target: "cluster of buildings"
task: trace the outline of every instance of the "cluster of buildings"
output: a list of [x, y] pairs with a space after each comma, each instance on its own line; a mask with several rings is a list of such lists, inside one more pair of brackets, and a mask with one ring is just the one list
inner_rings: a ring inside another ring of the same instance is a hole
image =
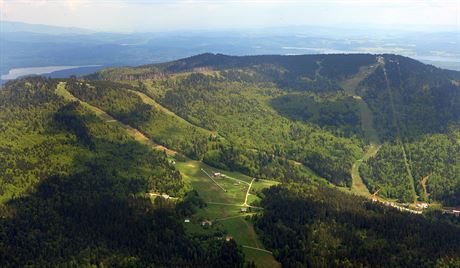
[[450, 214], [455, 216], [458, 217], [460, 216], [460, 207], [446, 207], [443, 209], [443, 213], [446, 214]]
[[[383, 201], [380, 200], [375, 197], [373, 197], [372, 200], [374, 202], [378, 202], [386, 206], [389, 206], [397, 209], [400, 211], [404, 211], [409, 212], [415, 214], [422, 214], [422, 210], [414, 210], [397, 204], [393, 202]], [[417, 202], [416, 207], [420, 209], [427, 208], [428, 208], [428, 203], [421, 202]]]
[[[416, 210], [408, 208], [410, 204], [403, 204], [399, 205], [393, 202], [381, 201], [374, 197], [373, 199], [372, 197], [372, 201], [377, 202], [379, 202], [387, 206], [390, 206], [395, 208], [401, 211], [405, 211], [416, 214], [422, 214], [422, 210], [429, 208], [429, 203], [425, 202], [418, 202], [415, 204]], [[448, 214], [453, 215], [457, 217], [460, 217], [460, 207], [445, 207], [441, 210], [443, 214]]]

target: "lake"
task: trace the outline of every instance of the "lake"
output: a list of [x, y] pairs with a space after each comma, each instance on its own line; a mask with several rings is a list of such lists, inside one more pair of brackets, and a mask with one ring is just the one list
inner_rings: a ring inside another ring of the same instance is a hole
[[15, 68], [9, 70], [8, 74], [2, 75], [1, 76], [1, 80], [9, 80], [18, 78], [24, 76], [33, 75], [37, 75], [50, 74], [55, 72], [74, 69], [89, 68], [101, 67], [101, 65], [84, 65], [80, 66], [55, 66], [35, 67]]

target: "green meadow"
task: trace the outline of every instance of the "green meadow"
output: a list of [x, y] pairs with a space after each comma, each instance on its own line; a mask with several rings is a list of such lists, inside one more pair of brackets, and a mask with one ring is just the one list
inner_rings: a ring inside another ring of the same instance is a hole
[[[253, 261], [258, 267], [280, 267], [280, 265], [274, 258], [271, 253], [264, 248], [255, 231], [250, 216], [260, 212], [260, 209], [256, 207], [249, 208], [243, 205], [245, 200], [248, 188], [252, 178], [237, 172], [229, 172], [211, 167], [199, 161], [192, 160], [188, 160], [184, 162], [177, 162], [176, 167], [181, 173], [185, 181], [190, 184], [193, 189], [195, 189], [207, 204], [207, 206], [201, 209], [190, 218], [190, 223], [183, 223], [188, 233], [195, 235], [200, 235], [209, 234], [220, 231], [232, 237], [241, 246], [247, 261], [249, 262]], [[265, 188], [278, 184], [278, 182], [266, 180], [254, 180], [250, 189], [247, 202], [250, 206], [253, 201], [261, 200], [256, 194]], [[205, 220], [212, 221], [212, 226], [203, 227], [201, 223]], [[241, 212], [241, 208], [247, 208], [248, 212]], [[222, 176], [214, 176], [213, 173], [220, 173]]]

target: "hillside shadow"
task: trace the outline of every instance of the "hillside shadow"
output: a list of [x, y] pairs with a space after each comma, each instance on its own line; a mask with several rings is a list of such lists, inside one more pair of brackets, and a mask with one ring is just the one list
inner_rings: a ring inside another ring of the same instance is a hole
[[269, 105], [276, 110], [279, 115], [291, 120], [315, 124], [336, 134], [348, 137], [355, 135], [361, 137], [363, 136], [363, 132], [361, 128], [361, 120], [360, 112], [357, 101], [351, 98], [347, 98], [333, 101], [316, 102], [312, 96], [297, 94], [289, 94], [273, 98], [269, 101]]
[[[150, 200], [138, 194], [145, 193], [147, 181], [143, 178], [131, 178], [121, 175], [122, 171], [109, 166], [113, 159], [107, 156], [89, 158], [84, 155], [80, 155], [73, 161], [84, 162], [85, 170], [68, 176], [51, 176], [42, 180], [30, 195], [7, 202], [5, 209], [7, 216], [0, 219], [0, 245], [0, 267], [21, 267], [31, 263], [41, 266], [59, 266], [65, 263], [77, 266], [101, 263], [115, 265], [122, 260], [126, 261], [126, 256], [133, 256], [132, 263], [172, 263], [171, 257], [177, 253], [179, 263], [181, 254], [186, 256], [187, 252], [176, 252], [185, 244], [182, 227], [176, 219], [172, 208], [155, 208]], [[137, 146], [132, 144], [118, 144], [115, 146]]]
[[151, 263], [167, 266], [182, 266], [193, 265], [196, 259], [204, 253], [198, 248], [193, 246], [185, 235], [181, 224], [176, 218], [174, 208], [167, 202], [153, 202], [144, 195], [154, 182], [154, 189], [168, 189], [173, 184], [180, 183], [180, 176], [165, 176], [176, 173], [170, 169], [166, 159], [158, 152], [131, 140], [95, 137], [85, 125], [90, 120], [94, 120], [94, 116], [76, 116], [71, 105], [60, 110], [46, 130], [47, 132], [74, 133], [77, 138], [75, 148], [79, 151], [72, 160], [70, 174], [66, 175], [43, 176], [40, 182], [25, 196], [11, 200], [0, 207], [0, 267], [23, 267], [29, 265], [41, 267], [57, 267], [64, 266], [77, 267], [93, 265], [122, 266], [146, 266]]

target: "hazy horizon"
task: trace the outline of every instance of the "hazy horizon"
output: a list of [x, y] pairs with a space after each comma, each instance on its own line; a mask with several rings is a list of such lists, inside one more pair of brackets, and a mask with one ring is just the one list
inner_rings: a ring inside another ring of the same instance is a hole
[[220, 1], [198, 0], [149, 1], [141, 0], [132, 1], [120, 0], [65, 0], [61, 1], [39, 0], [21, 0], [17, 1], [7, 0], [0, 0], [0, 9], [1, 21], [8, 21], [64, 27], [74, 27], [99, 32], [133, 33], [142, 32], [199, 31], [256, 30], [277, 27], [321, 27], [367, 29], [433, 31], [460, 31], [460, 0], [432, 1], [434, 0], [394, 1], [370, 0], [366, 1], [344, 0], [308, 1], [252, 0], [248, 1], [236, 0]]
[[4, 75], [17, 68], [96, 65], [107, 66], [130, 66], [169, 61], [206, 52], [239, 55], [281, 54], [285, 55], [345, 53], [391, 53], [411, 57], [439, 67], [460, 70], [460, 0], [435, 1], [431, 0], [394, 1], [372, 0], [363, 1], [353, 0], [327, 0], [323, 1], [277, 0], [174, 0], [170, 1], [122, 0], [0, 0], [0, 41], [1, 46], [0, 73]]

